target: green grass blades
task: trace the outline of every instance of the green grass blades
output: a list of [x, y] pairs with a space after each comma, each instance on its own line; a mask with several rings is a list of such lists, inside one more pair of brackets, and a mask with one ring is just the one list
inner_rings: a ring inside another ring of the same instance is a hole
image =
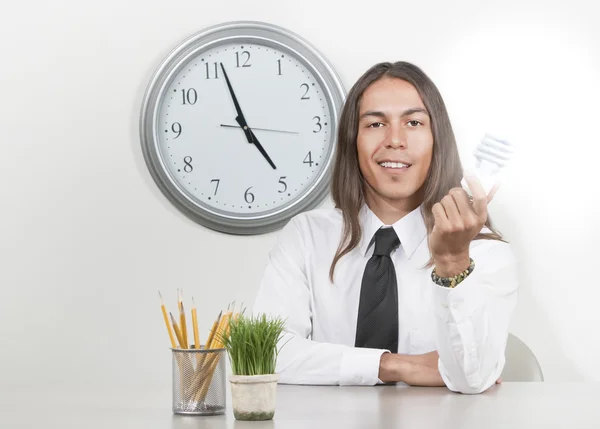
[[274, 374], [279, 351], [278, 346], [283, 334], [285, 323], [281, 318], [268, 319], [266, 315], [247, 316], [240, 314], [238, 319], [232, 318], [229, 324], [229, 335], [220, 337], [228, 353], [234, 375], [251, 375]]

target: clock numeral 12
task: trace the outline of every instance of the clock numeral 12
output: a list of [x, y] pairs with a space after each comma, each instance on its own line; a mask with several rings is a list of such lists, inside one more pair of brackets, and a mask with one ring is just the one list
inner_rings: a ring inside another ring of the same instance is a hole
[[213, 63], [214, 67], [214, 77], [211, 77], [210, 68], [211, 68], [208, 62], [205, 64], [206, 68], [206, 79], [210, 79], [212, 78], [217, 79], [219, 78], [218, 71], [218, 67], [217, 62], [215, 62]]
[[277, 60], [278, 64], [278, 75], [282, 75], [281, 59]]
[[252, 65], [247, 63], [250, 59], [250, 53], [247, 51], [243, 51], [241, 54], [242, 58], [244, 56], [246, 56], [246, 59], [244, 63], [240, 66], [240, 53], [238, 52], [236, 52], [236, 67], [250, 67]]

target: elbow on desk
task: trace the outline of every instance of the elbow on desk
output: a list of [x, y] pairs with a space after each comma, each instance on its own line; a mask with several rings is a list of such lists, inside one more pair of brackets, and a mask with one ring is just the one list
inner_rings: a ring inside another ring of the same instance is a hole
[[454, 392], [463, 394], [474, 395], [480, 394], [486, 391], [495, 384], [495, 382], [490, 384], [488, 383], [468, 383], [452, 385], [453, 384], [447, 383], [448, 389]]
[[450, 375], [440, 367], [440, 373], [444, 382], [449, 390], [458, 393], [474, 395], [483, 393], [496, 384], [496, 382], [499, 378], [503, 368], [500, 366], [493, 371], [485, 374], [481, 372], [475, 373], [468, 376], [463, 373]]

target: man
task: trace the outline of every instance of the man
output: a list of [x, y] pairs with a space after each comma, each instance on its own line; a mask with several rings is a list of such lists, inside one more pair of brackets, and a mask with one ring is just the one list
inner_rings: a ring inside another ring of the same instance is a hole
[[403, 62], [377, 64], [366, 72], [350, 90], [341, 113], [331, 191], [336, 206], [332, 209], [318, 209], [295, 216], [282, 230], [270, 255], [253, 311], [283, 317], [288, 323], [277, 365], [281, 383], [306, 384], [365, 385], [393, 382], [427, 386], [447, 386], [451, 391], [480, 394], [498, 381], [505, 363], [504, 353], [510, 318], [516, 302], [517, 284], [516, 262], [508, 244], [492, 229], [486, 208], [494, 193], [486, 195], [476, 178], [466, 177], [472, 196], [459, 187], [463, 174], [447, 110], [436, 86], [417, 66]]

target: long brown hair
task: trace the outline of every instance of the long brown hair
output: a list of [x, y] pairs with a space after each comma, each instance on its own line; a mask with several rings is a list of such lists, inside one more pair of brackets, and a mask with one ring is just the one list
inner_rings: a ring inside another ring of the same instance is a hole
[[[424, 199], [421, 208], [428, 235], [432, 231], [434, 224], [432, 209], [433, 205], [438, 202], [454, 187], [459, 187], [463, 174], [463, 170], [446, 106], [437, 87], [420, 68], [410, 63], [400, 61], [395, 63], [383, 62], [375, 65], [365, 72], [350, 89], [341, 112], [337, 135], [336, 154], [330, 190], [336, 207], [342, 211], [344, 223], [343, 235], [330, 268], [330, 278], [332, 282], [336, 264], [345, 255], [351, 251], [360, 243], [362, 232], [359, 220], [359, 212], [365, 201], [365, 181], [359, 167], [357, 148], [357, 140], [360, 104], [363, 93], [374, 82], [384, 77], [390, 77], [404, 80], [415, 87], [430, 115], [434, 142], [430, 167], [423, 188]], [[503, 240], [500, 234], [492, 228], [489, 216], [486, 225], [493, 233], [479, 233], [475, 239], [488, 239]], [[426, 267], [434, 265], [431, 257]]]

